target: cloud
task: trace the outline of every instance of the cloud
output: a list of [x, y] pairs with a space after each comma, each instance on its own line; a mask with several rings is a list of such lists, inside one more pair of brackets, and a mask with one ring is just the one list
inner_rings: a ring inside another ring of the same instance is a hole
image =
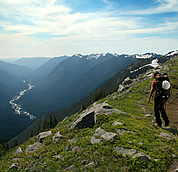
[[121, 11], [120, 14], [125, 15], [123, 14], [132, 15], [142, 15], [157, 14], [163, 13], [178, 12], [178, 1], [176, 0], [155, 0], [155, 6], [150, 6], [152, 7], [142, 10], [128, 11], [124, 12], [126, 11]]
[[157, 12], [178, 12], [178, 1], [176, 0], [158, 0], [158, 1], [160, 4], [161, 5], [157, 8], [156, 9]]
[[[117, 10], [114, 6], [113, 1], [103, 0], [104, 3], [107, 4], [106, 8], [93, 12], [74, 12], [73, 9], [65, 4], [64, 0], [60, 3], [55, 0], [12, 0], [0, 0], [1, 5], [0, 10], [1, 17], [0, 20], [0, 30], [1, 56], [56, 56], [60, 54], [70, 54], [78, 52], [93, 52], [105, 50], [116, 51], [122, 47], [122, 50], [131, 49], [137, 51], [139, 49], [135, 43], [141, 43], [142, 50], [145, 49], [142, 45], [155, 48], [156, 46], [150, 43], [148, 46], [148, 34], [150, 34], [150, 38], [154, 40], [154, 43], [158, 43], [158, 40], [163, 41], [169, 38], [164, 38], [164, 35], [170, 33], [176, 34], [178, 29], [178, 24], [176, 17], [170, 20], [163, 20], [157, 24], [147, 23], [146, 14], [154, 14], [177, 10], [178, 2], [175, 0], [156, 0], [157, 7], [150, 8], [145, 10], [120, 12], [122, 9]], [[163, 35], [162, 37], [158, 37], [159, 33]], [[176, 39], [172, 40], [177, 45]], [[142, 38], [141, 38], [137, 35], [142, 35]], [[171, 44], [173, 48], [175, 46]]]

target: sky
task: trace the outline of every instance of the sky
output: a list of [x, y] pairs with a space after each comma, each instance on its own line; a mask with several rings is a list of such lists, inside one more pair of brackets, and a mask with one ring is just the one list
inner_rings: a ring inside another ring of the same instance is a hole
[[0, 0], [0, 59], [7, 58], [34, 57], [56, 57], [66, 55], [72, 55], [78, 53], [82, 54], [103, 53], [133, 54], [151, 52], [165, 54], [170, 51], [178, 49], [178, 0], [91, 0]]

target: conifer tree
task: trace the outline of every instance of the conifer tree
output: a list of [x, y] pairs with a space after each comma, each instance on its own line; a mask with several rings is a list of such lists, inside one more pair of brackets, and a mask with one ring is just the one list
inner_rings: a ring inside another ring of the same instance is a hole
[[104, 94], [102, 88], [99, 88], [96, 92], [93, 99], [93, 102], [95, 102], [104, 97]]
[[54, 128], [58, 123], [56, 116], [54, 114], [53, 122]]
[[83, 101], [80, 109], [80, 113], [81, 112], [86, 109], [86, 107], [84, 103]]
[[33, 137], [34, 135], [32, 128], [31, 131], [30, 136]]
[[19, 145], [18, 143], [18, 140], [16, 139], [14, 144], [14, 148], [15, 147]]
[[49, 128], [53, 128], [54, 126], [52, 116], [51, 112], [50, 115], [49, 124]]

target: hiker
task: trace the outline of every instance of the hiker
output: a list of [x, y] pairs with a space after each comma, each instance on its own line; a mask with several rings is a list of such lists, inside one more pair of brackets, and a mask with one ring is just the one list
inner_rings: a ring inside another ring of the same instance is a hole
[[165, 110], [166, 105], [165, 107], [167, 101], [170, 96], [170, 85], [168, 76], [165, 72], [162, 77], [158, 71], [157, 70], [154, 74], [154, 79], [153, 79], [151, 88], [148, 100], [148, 105], [150, 102], [150, 98], [151, 98], [153, 93], [155, 92], [154, 101], [154, 111], [156, 119], [156, 122], [160, 128], [162, 125], [162, 121], [160, 117], [160, 111], [162, 116], [162, 117], [165, 122], [165, 126], [168, 126], [169, 124], [169, 120]]

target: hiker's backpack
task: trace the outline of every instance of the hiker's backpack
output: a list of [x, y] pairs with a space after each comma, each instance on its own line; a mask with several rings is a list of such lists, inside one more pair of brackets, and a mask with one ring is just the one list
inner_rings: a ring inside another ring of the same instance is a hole
[[159, 97], [159, 98], [164, 100], [168, 100], [170, 96], [170, 91], [171, 87], [169, 78], [167, 74], [165, 73], [164, 72], [163, 76], [157, 75], [156, 78], [156, 96]]

